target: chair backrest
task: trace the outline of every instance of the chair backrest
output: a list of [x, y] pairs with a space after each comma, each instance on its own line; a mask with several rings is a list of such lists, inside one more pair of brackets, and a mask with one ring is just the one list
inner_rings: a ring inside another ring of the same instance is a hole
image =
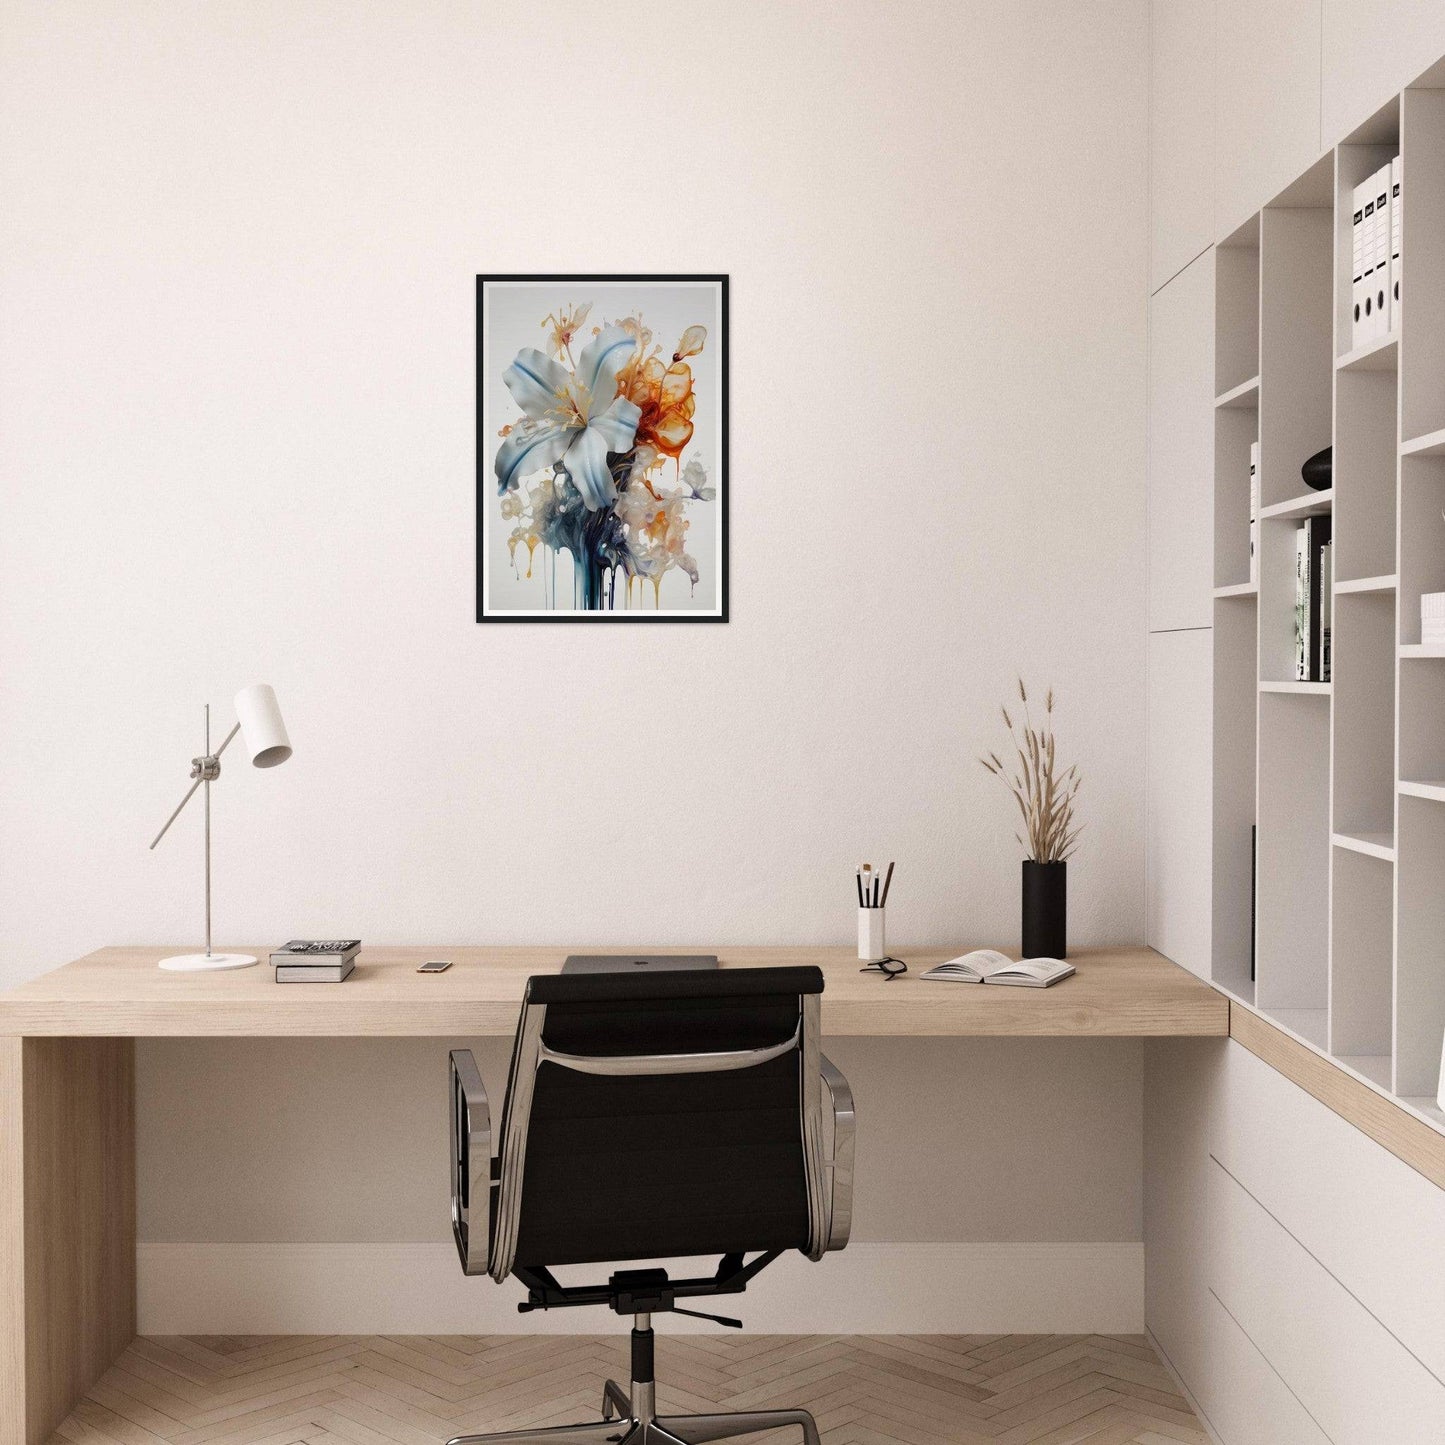
[[501, 1130], [500, 1179], [489, 1265], [494, 1278], [503, 1280], [515, 1268], [796, 1248], [818, 1258], [827, 1247], [820, 1104], [819, 1003], [824, 981], [817, 968], [762, 968], [691, 972], [541, 976], [530, 979], [517, 1031]]

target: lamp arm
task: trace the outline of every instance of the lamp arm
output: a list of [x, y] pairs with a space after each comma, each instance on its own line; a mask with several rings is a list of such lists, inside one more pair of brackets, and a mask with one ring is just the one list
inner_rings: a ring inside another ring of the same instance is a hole
[[202, 784], [209, 781], [215, 776], [215, 772], [205, 767], [204, 764], [217, 764], [220, 756], [239, 731], [240, 725], [238, 720], [216, 752], [204, 759], [195, 760], [193, 771], [194, 782], [148, 847], [153, 850]]
[[218, 759], [240, 730], [240, 723], [238, 719], [222, 743], [213, 756]]

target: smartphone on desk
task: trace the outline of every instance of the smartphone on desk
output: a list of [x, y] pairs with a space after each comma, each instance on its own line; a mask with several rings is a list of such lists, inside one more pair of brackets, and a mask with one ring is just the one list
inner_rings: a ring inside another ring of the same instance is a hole
[[452, 962], [448, 960], [430, 960], [422, 964], [416, 971], [425, 974], [444, 972], [452, 966]]

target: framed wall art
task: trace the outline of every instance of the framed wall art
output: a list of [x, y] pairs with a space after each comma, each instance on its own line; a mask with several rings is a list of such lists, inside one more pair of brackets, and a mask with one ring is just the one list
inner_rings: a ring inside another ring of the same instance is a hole
[[726, 621], [728, 568], [727, 387], [728, 295], [725, 275], [483, 275], [477, 277], [477, 621]]

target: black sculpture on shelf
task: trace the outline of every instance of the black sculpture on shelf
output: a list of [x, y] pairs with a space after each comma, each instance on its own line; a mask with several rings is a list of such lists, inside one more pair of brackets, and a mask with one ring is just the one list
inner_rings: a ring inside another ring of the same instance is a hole
[[1319, 491], [1328, 490], [1333, 486], [1332, 471], [1332, 446], [1328, 446], [1305, 460], [1301, 470], [1302, 478], [1307, 487]]

